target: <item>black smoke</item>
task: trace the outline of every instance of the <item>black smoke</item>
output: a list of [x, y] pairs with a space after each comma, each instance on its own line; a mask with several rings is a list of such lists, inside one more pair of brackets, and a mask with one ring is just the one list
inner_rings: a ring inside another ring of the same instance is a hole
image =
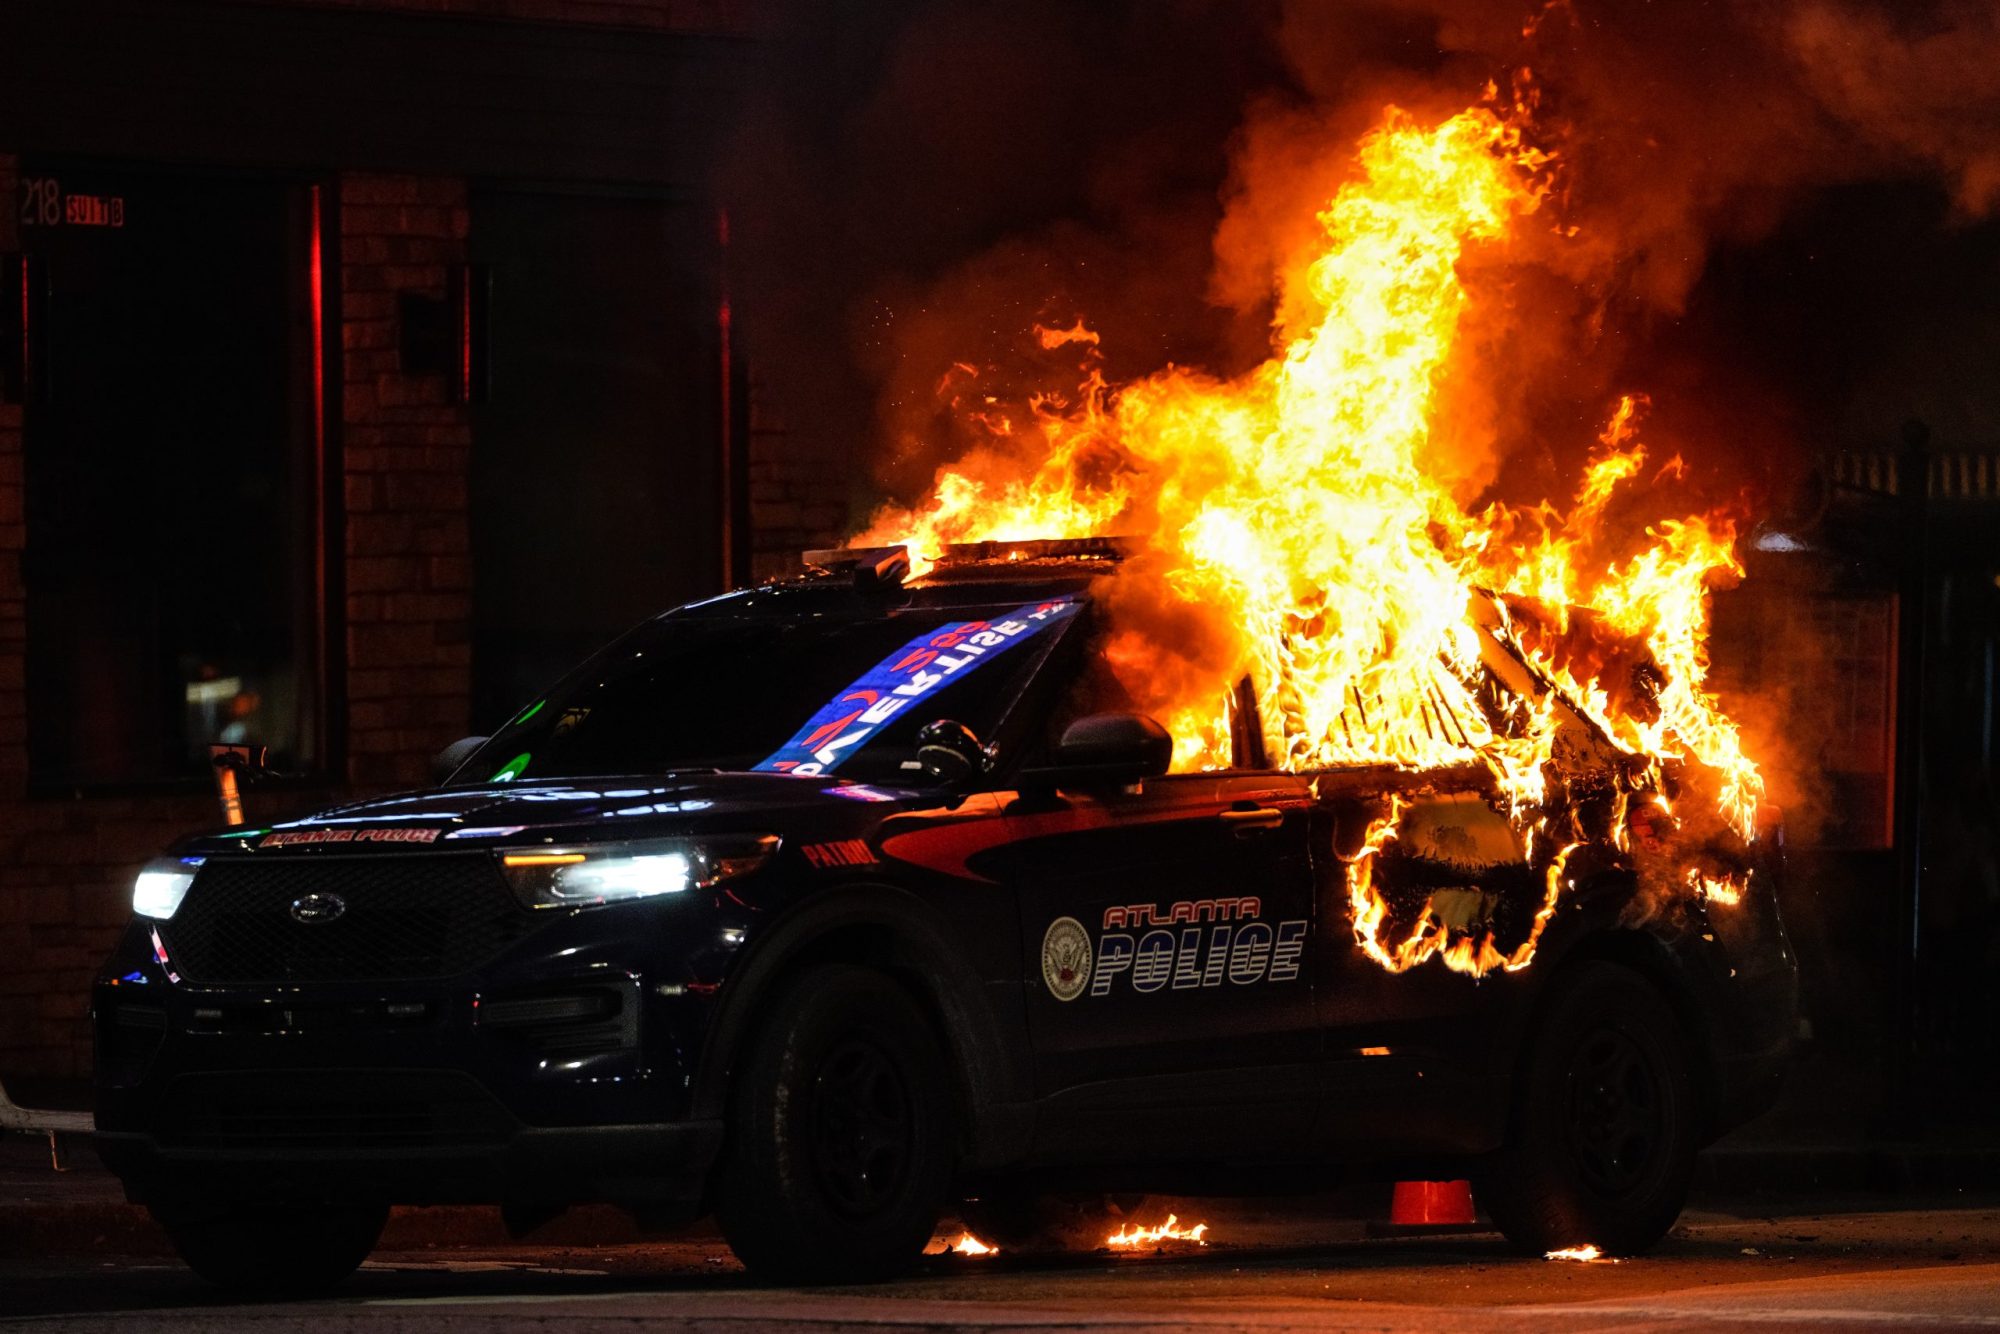
[[763, 412], [849, 486], [855, 523], [881, 498], [914, 499], [967, 438], [937, 390], [960, 363], [1005, 395], [1049, 368], [1020, 363], [1032, 324], [1088, 320], [1112, 382], [1177, 362], [1233, 372], [1268, 352], [1273, 273], [1314, 236], [1314, 211], [1340, 182], [1354, 140], [1389, 102], [1439, 116], [1477, 102], [1487, 81], [1537, 97], [1536, 133], [1564, 164], [1543, 232], [1480, 285], [1508, 316], [1478, 356], [1491, 399], [1461, 432], [1484, 457], [1463, 471], [1502, 494], [1560, 496], [1618, 392], [1647, 392], [1655, 447], [1687, 456], [1709, 500], [1739, 494], [1753, 508], [1827, 448], [1885, 442], [1905, 416], [1924, 415], [1942, 441], [1978, 443], [2000, 423], [2000, 270], [2000, 11], [1989, 4], [1611, 0], [1314, 2], [882, 0], [786, 10], [718, 183], [735, 221], [739, 303]]

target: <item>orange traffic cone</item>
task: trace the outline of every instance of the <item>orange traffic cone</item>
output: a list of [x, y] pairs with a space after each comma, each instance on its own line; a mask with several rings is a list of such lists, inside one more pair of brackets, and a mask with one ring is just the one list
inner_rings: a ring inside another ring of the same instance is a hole
[[1469, 1181], [1458, 1180], [1449, 1182], [1403, 1181], [1395, 1184], [1390, 1222], [1392, 1226], [1464, 1226], [1476, 1223], [1476, 1215]]

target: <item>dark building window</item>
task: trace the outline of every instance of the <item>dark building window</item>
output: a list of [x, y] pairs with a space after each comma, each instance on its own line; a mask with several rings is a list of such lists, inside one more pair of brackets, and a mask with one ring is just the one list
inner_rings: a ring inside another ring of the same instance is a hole
[[584, 656], [647, 615], [722, 590], [720, 369], [712, 213], [667, 201], [486, 189], [471, 200], [471, 249], [491, 275], [491, 397], [474, 411], [471, 525], [474, 577], [473, 722], [477, 730], [492, 730]]
[[21, 228], [38, 270], [37, 376], [26, 413], [29, 744], [32, 780], [42, 788], [141, 783], [203, 775], [210, 741], [249, 739], [271, 745], [278, 766], [303, 769], [320, 760], [319, 578], [321, 472], [316, 421], [315, 194], [303, 185], [229, 177], [26, 161], [22, 197], [53, 203]]

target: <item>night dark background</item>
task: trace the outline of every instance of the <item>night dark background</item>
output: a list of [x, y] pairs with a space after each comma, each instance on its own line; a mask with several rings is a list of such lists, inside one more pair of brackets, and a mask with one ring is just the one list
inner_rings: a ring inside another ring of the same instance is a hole
[[[33, 1], [0, 19], [0, 246], [36, 320], [0, 334], [39, 356], [0, 394], [0, 941], [47, 1001], [0, 1016], [0, 1072], [73, 1077], [88, 1068], [83, 986], [139, 859], [211, 810], [185, 689], [205, 679], [267, 679], [248, 717], [302, 777], [261, 796], [271, 811], [420, 779], [431, 749], [494, 724], [565, 663], [651, 609], [788, 569], [798, 549], [839, 541], [886, 499], [913, 500], [970, 437], [935, 389], [955, 361], [1018, 394], [1074, 368], [1027, 349], [1034, 322], [1091, 325], [1113, 382], [1178, 362], [1231, 373], [1268, 355], [1273, 273], [1305, 244], [1358, 136], [1390, 101], [1432, 115], [1473, 105], [1486, 83], [1538, 89], [1537, 134], [1564, 164], [1550, 219], [1577, 228], [1477, 278], [1511, 313], [1482, 362], [1498, 392], [1450, 465], [1492, 497], [1561, 495], [1618, 393], [1649, 394], [1648, 444], [1691, 464], [1684, 500], [1740, 513], [1750, 577], [1718, 600], [1715, 680], [1766, 756], [1793, 847], [1787, 903], [1806, 969], [1812, 1035], [1803, 1090], [1781, 1114], [1797, 1132], [1854, 1135], [1925, 1121], [1972, 1125], [1990, 1112], [2000, 990], [2000, 871], [1992, 784], [2000, 454], [2000, 15], [1980, 4], [1109, 3], [609, 4], [592, 20], [531, 0], [434, 4]], [[28, 180], [126, 199], [135, 211], [121, 236], [25, 219]], [[478, 357], [410, 346], [414, 299]], [[316, 252], [326, 300], [316, 336], [304, 295]], [[166, 630], [213, 624], [201, 643], [162, 647]], [[255, 634], [221, 613], [250, 598]], [[242, 486], [176, 489], [224, 473]]]

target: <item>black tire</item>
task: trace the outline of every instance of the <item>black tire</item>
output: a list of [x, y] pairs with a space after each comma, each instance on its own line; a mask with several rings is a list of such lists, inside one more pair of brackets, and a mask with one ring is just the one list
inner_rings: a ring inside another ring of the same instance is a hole
[[956, 1164], [951, 1093], [946, 1056], [916, 1000], [890, 978], [852, 965], [826, 965], [803, 974], [777, 996], [736, 1072], [717, 1189], [719, 1222], [733, 1251], [755, 1275], [782, 1283], [876, 1282], [904, 1272], [916, 1262], [935, 1230]]
[[1616, 963], [1590, 960], [1565, 970], [1553, 980], [1521, 1063], [1507, 1147], [1487, 1164], [1476, 1180], [1477, 1198], [1512, 1245], [1528, 1254], [1592, 1244], [1611, 1255], [1636, 1255], [1653, 1247], [1671, 1228], [1686, 1202], [1699, 1141], [1699, 1117], [1686, 1031], [1664, 996], [1639, 973]]
[[327, 1291], [352, 1275], [378, 1243], [388, 1216], [388, 1206], [299, 1204], [204, 1207], [157, 1203], [151, 1210], [164, 1227], [184, 1261], [200, 1276], [229, 1290], [255, 1296], [305, 1296]]

